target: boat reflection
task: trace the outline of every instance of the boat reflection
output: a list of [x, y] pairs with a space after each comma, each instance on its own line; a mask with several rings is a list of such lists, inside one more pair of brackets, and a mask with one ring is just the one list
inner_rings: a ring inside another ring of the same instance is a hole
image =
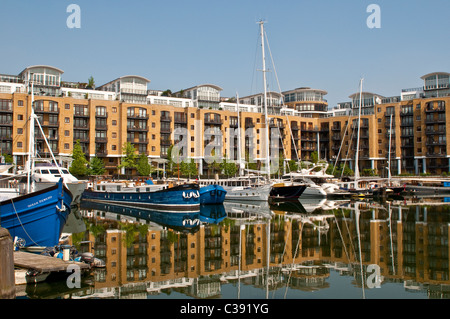
[[[87, 207], [83, 204], [80, 212], [84, 216], [88, 231], [73, 235], [73, 244], [86, 245], [95, 250], [95, 255], [105, 261], [107, 267], [95, 270], [94, 283], [89, 289], [71, 294], [70, 298], [150, 298], [154, 295], [177, 293], [178, 298], [292, 298], [315, 297], [308, 294], [314, 291], [327, 298], [327, 291], [340, 291], [339, 298], [362, 298], [372, 298], [375, 292], [380, 296], [389, 296], [394, 290], [402, 298], [408, 298], [411, 291], [420, 292], [424, 298], [450, 298], [449, 242], [450, 206], [447, 202], [436, 202], [413, 203], [405, 201], [380, 203], [372, 202], [359, 202], [303, 203], [242, 203], [225, 201], [223, 205], [215, 205], [188, 217], [191, 222], [183, 224], [183, 215], [170, 222], [158, 214], [147, 214], [133, 210], [114, 211], [113, 206]], [[133, 223], [146, 228], [126, 226]], [[340, 276], [340, 280], [332, 280], [334, 276]]]
[[113, 213], [135, 218], [135, 220], [143, 220], [149, 222], [153, 222], [162, 226], [171, 228], [171, 229], [183, 232], [197, 232], [200, 225], [200, 210], [191, 212], [166, 211], [161, 211], [150, 209], [144, 209], [137, 207], [126, 205], [116, 205], [102, 202], [82, 201], [80, 207], [85, 210], [92, 211], [101, 211], [104, 215]]

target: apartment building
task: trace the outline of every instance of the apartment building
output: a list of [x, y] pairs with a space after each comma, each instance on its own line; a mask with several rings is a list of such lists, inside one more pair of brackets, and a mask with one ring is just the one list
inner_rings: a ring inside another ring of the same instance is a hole
[[[170, 96], [163, 96], [161, 91], [148, 89], [150, 79], [135, 75], [123, 76], [96, 88], [78, 82], [66, 82], [62, 80], [63, 71], [51, 66], [39, 65], [27, 67], [18, 75], [0, 75], [0, 153], [12, 155], [17, 168], [24, 165], [28, 154], [29, 136], [28, 126], [33, 97], [35, 110], [44, 134], [36, 127], [36, 145], [39, 156], [48, 157], [50, 148], [61, 162], [70, 162], [74, 144], [78, 139], [87, 158], [103, 158], [108, 175], [126, 173], [118, 169], [123, 153], [122, 148], [126, 142], [132, 143], [140, 154], [146, 154], [151, 162], [164, 168], [170, 146], [183, 141], [181, 155], [196, 162], [201, 174], [207, 174], [211, 163], [205, 159], [212, 147], [220, 162], [223, 158], [234, 160], [238, 158], [236, 137], [240, 136], [241, 158], [254, 160], [262, 170], [265, 162], [266, 120], [261, 105], [263, 93], [239, 98], [239, 104], [231, 99], [227, 101], [220, 97], [221, 87], [211, 84], [204, 84], [180, 91]], [[360, 169], [372, 169], [386, 177], [389, 159], [392, 174], [411, 173], [441, 174], [449, 170], [450, 155], [447, 149], [447, 133], [446, 124], [449, 120], [445, 107], [449, 102], [449, 73], [437, 72], [423, 76], [424, 86], [419, 89], [405, 89], [400, 96], [388, 97], [363, 91], [361, 115], [359, 165]], [[277, 94], [273, 92], [267, 95], [271, 111], [267, 120], [271, 136], [275, 136], [278, 143], [271, 143], [270, 157], [277, 155], [287, 160], [310, 160], [315, 151], [320, 158], [336, 164], [347, 163], [354, 168], [360, 93], [349, 95], [350, 101], [339, 103], [337, 109], [329, 110], [325, 99], [326, 91], [304, 87]], [[45, 144], [44, 135], [50, 144]]]

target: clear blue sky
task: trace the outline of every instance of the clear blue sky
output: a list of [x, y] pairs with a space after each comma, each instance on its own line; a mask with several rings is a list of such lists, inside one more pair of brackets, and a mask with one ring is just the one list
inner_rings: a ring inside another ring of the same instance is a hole
[[[338, 102], [349, 100], [348, 96], [358, 91], [359, 78], [364, 77], [364, 90], [387, 96], [399, 95], [402, 88], [422, 86], [420, 76], [435, 71], [450, 72], [450, 0], [340, 0], [277, 0], [229, 0], [225, 1], [207, 0], [177, 0], [155, 1], [136, 0], [118, 1], [56, 0], [52, 1], [2, 0], [0, 15], [1, 45], [0, 56], [0, 73], [17, 74], [30, 65], [45, 64], [64, 69], [63, 80], [87, 82], [88, 77], [93, 75], [97, 86], [121, 76], [133, 74], [150, 78], [150, 89], [176, 91], [200, 84], [211, 83], [223, 87], [222, 96], [247, 95], [260, 92], [261, 64], [257, 22], [261, 19], [266, 20], [266, 31], [282, 91], [307, 86], [328, 91], [327, 99], [332, 107]], [[81, 29], [69, 29], [65, 23], [69, 15], [65, 9], [73, 2], [81, 7]], [[365, 23], [369, 15], [366, 11], [367, 6], [373, 3], [381, 7], [381, 29], [369, 29]], [[279, 91], [273, 76], [269, 78], [270, 89]]]

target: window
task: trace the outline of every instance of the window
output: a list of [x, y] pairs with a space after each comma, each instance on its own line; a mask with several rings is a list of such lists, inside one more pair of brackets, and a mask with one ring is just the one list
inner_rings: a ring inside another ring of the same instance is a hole
[[112, 113], [117, 113], [117, 107], [112, 107]]
[[115, 145], [113, 145], [111, 146], [113, 151], [117, 150], [117, 146]]
[[18, 106], [24, 106], [23, 100], [18, 100]]
[[66, 110], [70, 110], [70, 104], [65, 104], [65, 108]]
[[67, 150], [71, 149], [70, 148], [70, 147], [69, 143], [65, 143], [64, 145], [64, 149]]
[[117, 138], [117, 132], [112, 132], [112, 138]]
[[65, 123], [70, 123], [70, 118], [69, 117], [65, 117], [65, 121], [64, 119]]
[[18, 119], [20, 121], [24, 120], [23, 119], [23, 114], [18, 114], [17, 120]]
[[66, 137], [70, 136], [70, 131], [69, 130], [65, 130], [65, 135]]
[[18, 148], [22, 148], [23, 147], [23, 143], [21, 142], [17, 142], [17, 146]]
[[116, 120], [112, 120], [112, 125], [115, 126], [117, 125], [117, 121]]
[[18, 127], [17, 132], [18, 135], [22, 135], [23, 133], [23, 128], [19, 128]]

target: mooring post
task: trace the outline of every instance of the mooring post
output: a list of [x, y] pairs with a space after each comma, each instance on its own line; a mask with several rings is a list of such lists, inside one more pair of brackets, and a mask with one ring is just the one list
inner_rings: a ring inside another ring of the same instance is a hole
[[0, 299], [15, 299], [15, 283], [14, 262], [13, 243], [12, 238], [8, 230], [0, 227]]

